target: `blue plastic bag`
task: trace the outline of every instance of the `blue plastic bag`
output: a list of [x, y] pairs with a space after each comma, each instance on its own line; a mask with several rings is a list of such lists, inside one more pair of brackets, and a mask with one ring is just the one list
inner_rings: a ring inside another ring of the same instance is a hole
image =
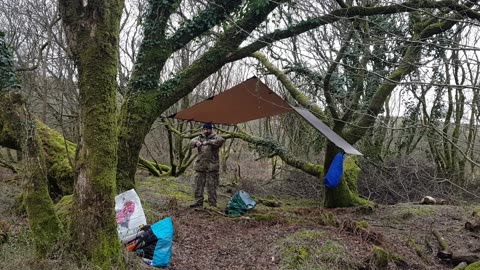
[[168, 217], [156, 223], [151, 226], [152, 231], [158, 239], [155, 248], [153, 258], [152, 265], [156, 267], [164, 267], [168, 266], [172, 252], [173, 239], [174, 231], [173, 225], [171, 217]]
[[342, 177], [343, 171], [344, 154], [342, 153], [338, 153], [334, 158], [324, 179], [324, 183], [325, 187], [330, 188], [336, 188], [339, 184]]

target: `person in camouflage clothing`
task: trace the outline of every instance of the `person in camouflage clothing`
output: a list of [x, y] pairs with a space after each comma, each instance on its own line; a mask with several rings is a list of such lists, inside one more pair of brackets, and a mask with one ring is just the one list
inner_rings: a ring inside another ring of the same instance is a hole
[[219, 184], [219, 149], [223, 144], [225, 140], [219, 135], [214, 132], [212, 124], [205, 123], [203, 126], [202, 134], [191, 140], [191, 147], [194, 148], [196, 147], [198, 151], [198, 156], [194, 168], [196, 172], [195, 185], [195, 193], [194, 195], [196, 202], [189, 207], [195, 208], [203, 206], [203, 199], [204, 188], [206, 185], [208, 197], [208, 202], [210, 206], [216, 207], [217, 201], [217, 195], [216, 190]]

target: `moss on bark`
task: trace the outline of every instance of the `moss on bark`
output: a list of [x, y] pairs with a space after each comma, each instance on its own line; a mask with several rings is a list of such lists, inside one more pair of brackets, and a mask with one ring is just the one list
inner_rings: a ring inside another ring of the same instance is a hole
[[54, 197], [71, 194], [73, 193], [73, 179], [74, 177], [72, 167], [73, 162], [77, 145], [67, 140], [59, 133], [37, 120], [37, 125], [42, 143], [42, 146], [45, 153], [48, 179], [49, 179], [50, 191], [51, 196]]
[[124, 263], [121, 253], [121, 246], [117, 235], [114, 208], [114, 198], [116, 191], [116, 182], [115, 178], [117, 155], [117, 121], [116, 117], [117, 87], [116, 81], [118, 58], [118, 46], [123, 0], [110, 0], [89, 2], [87, 6], [75, 4], [66, 0], [60, 0], [60, 11], [67, 34], [69, 45], [78, 68], [81, 112], [81, 140], [75, 165], [75, 180], [71, 229], [72, 233], [72, 243], [78, 255], [83, 256], [101, 269], [124, 268]]
[[53, 203], [48, 192], [47, 177], [43, 153], [38, 135], [34, 118], [30, 114], [25, 105], [23, 98], [19, 93], [12, 92], [0, 93], [0, 107], [4, 109], [0, 115], [4, 127], [8, 126], [11, 133], [15, 135], [15, 144], [22, 150], [23, 164], [22, 174], [24, 181], [24, 193], [22, 197], [28, 216], [29, 225], [33, 233], [36, 255], [41, 258], [46, 257], [64, 233], [54, 210]]
[[466, 270], [480, 270], [480, 261], [473, 263], [469, 265], [464, 269]]
[[61, 198], [60, 201], [55, 204], [55, 211], [62, 225], [66, 232], [70, 232], [71, 225], [72, 219], [73, 199], [73, 195], [66, 195]]

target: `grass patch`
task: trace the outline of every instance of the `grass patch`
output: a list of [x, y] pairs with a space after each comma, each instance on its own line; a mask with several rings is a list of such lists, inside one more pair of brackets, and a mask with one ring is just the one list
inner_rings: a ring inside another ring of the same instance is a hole
[[156, 201], [165, 204], [165, 208], [169, 202], [174, 198], [178, 201], [184, 202], [188, 203], [193, 201], [193, 194], [192, 187], [181, 183], [176, 178], [172, 177], [149, 177], [146, 179], [141, 181], [137, 181], [137, 191], [144, 202], [145, 201]]
[[392, 252], [390, 252], [386, 250], [381, 247], [377, 246], [373, 246], [372, 254], [370, 258], [370, 266], [374, 269], [387, 269], [387, 266], [388, 268], [390, 262], [403, 267], [407, 265], [403, 258], [400, 256]]
[[[35, 253], [33, 240], [30, 229], [24, 224], [18, 224], [19, 230], [8, 232], [8, 240], [2, 245], [0, 245], [0, 263], [1, 269], [28, 269], [30, 268], [26, 262], [26, 260], [34, 257]], [[11, 226], [15, 226], [12, 223]]]
[[280, 251], [282, 258], [280, 262], [280, 269], [316, 269], [320, 270], [327, 269], [350, 269], [355, 268], [355, 264], [350, 259], [350, 257], [343, 245], [337, 241], [325, 239], [327, 235], [326, 232], [310, 230], [301, 230], [280, 241], [279, 244]]
[[413, 219], [415, 218], [430, 217], [436, 214], [436, 213], [438, 206], [432, 205], [409, 205], [407, 206], [399, 207], [395, 210], [394, 210], [390, 216], [390, 220], [400, 222], [407, 220]]
[[473, 263], [469, 265], [464, 269], [466, 270], [480, 270], [480, 261]]
[[368, 229], [369, 227], [369, 223], [367, 221], [363, 220], [359, 221], [357, 221], [357, 224], [356, 224], [358, 228]]

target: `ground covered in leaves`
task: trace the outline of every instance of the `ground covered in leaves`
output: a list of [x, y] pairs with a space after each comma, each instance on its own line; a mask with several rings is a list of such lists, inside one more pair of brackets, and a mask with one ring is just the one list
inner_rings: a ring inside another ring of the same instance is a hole
[[[222, 213], [231, 195], [226, 187], [220, 189], [220, 209], [210, 209], [192, 210], [187, 206], [194, 201], [191, 196], [192, 188], [187, 176], [179, 179], [146, 177], [138, 180], [137, 191], [142, 200], [148, 222], [153, 223], [170, 215], [174, 220], [175, 234], [171, 264], [167, 269], [360, 269], [452, 269], [455, 265], [442, 262], [436, 256], [440, 246], [431, 231], [435, 229], [443, 236], [453, 252], [480, 254], [480, 234], [467, 231], [464, 227], [466, 221], [472, 219], [472, 213], [480, 210], [480, 205], [424, 205], [409, 203], [371, 208], [321, 209], [319, 201], [271, 194], [251, 194], [259, 203], [256, 208], [243, 217], [227, 217]], [[36, 269], [40, 266], [33, 257], [33, 244], [29, 238], [29, 231], [25, 216], [12, 210], [15, 198], [20, 192], [19, 180], [4, 174], [0, 179], [0, 225], [6, 224], [2, 232], [0, 248], [0, 269]], [[129, 266], [136, 269], [154, 269], [142, 264], [139, 258], [128, 255]], [[60, 260], [46, 263], [50, 268], [72, 268]], [[275, 204], [280, 207], [265, 206]], [[85, 270], [89, 267], [78, 267]]]

